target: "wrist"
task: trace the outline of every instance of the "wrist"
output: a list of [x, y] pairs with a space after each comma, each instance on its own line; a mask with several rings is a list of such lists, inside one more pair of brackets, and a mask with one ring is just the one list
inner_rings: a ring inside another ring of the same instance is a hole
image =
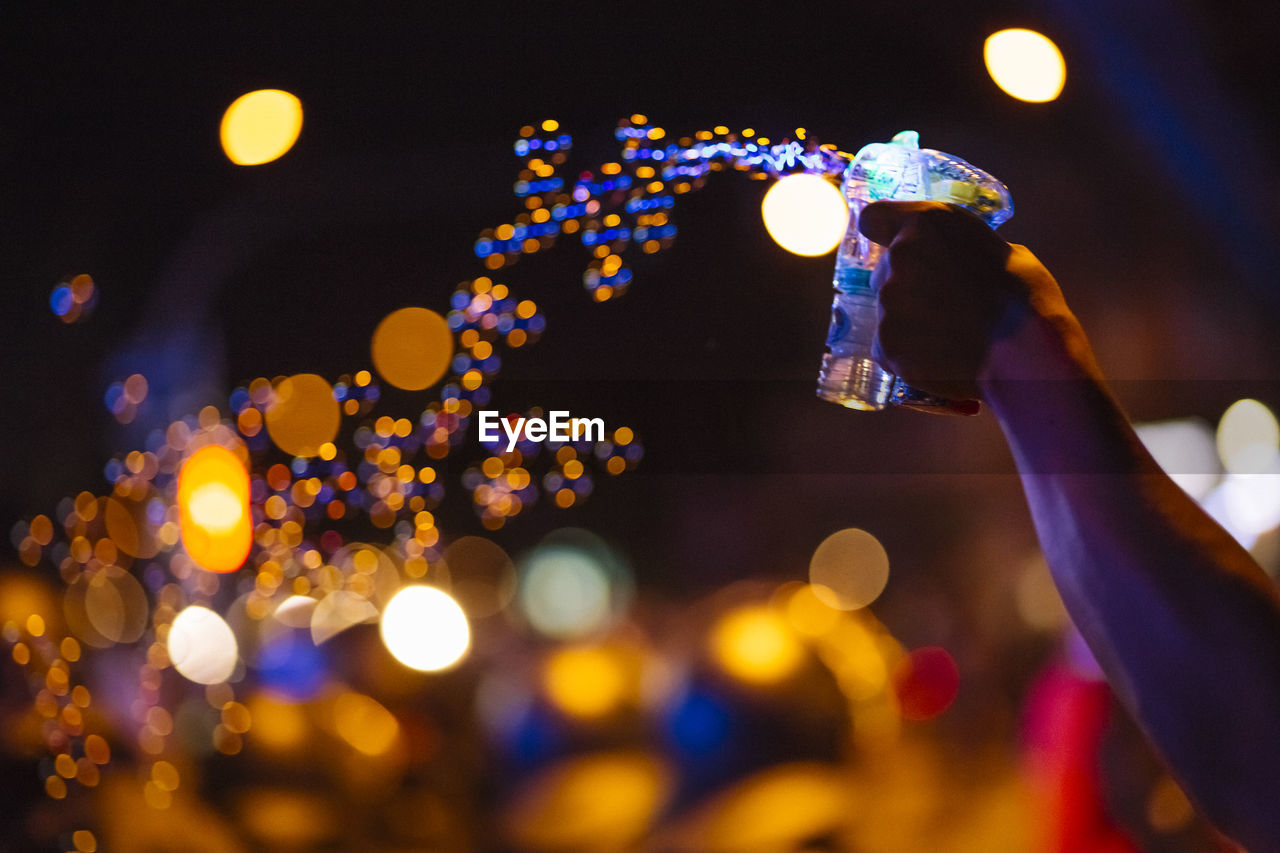
[[1024, 303], [1010, 306], [993, 340], [976, 381], [981, 397], [1003, 421], [1004, 415], [1029, 399], [1039, 399], [1052, 389], [1065, 389], [1081, 384], [1099, 384], [1103, 379], [1079, 322], [1069, 313], [1043, 314]]

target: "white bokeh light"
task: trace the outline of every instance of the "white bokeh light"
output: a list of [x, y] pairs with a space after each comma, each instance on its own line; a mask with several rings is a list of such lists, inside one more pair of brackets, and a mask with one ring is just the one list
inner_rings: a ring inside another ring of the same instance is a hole
[[1143, 444], [1163, 470], [1185, 491], [1198, 501], [1204, 499], [1220, 481], [1221, 473], [1213, 430], [1207, 423], [1198, 419], [1181, 419], [1135, 425], [1135, 429]]
[[780, 246], [788, 251], [801, 256], [822, 256], [834, 250], [844, 235], [849, 223], [849, 211], [841, 192], [834, 184], [817, 174], [799, 173], [782, 177], [767, 192], [762, 202], [762, 214], [767, 231]]
[[889, 576], [889, 561], [886, 551], [874, 535], [858, 528], [849, 528], [830, 534], [815, 550], [810, 560], [809, 579], [815, 595], [827, 605], [840, 610], [855, 610], [871, 604], [883, 592]]
[[1217, 447], [1224, 468], [1231, 474], [1260, 474], [1271, 470], [1280, 458], [1280, 427], [1274, 414], [1266, 405], [1256, 399], [1241, 399], [1232, 404], [1224, 413], [1219, 422], [1216, 435]]
[[225, 681], [233, 674], [238, 658], [238, 645], [231, 628], [216, 612], [194, 604], [182, 610], [176, 617], [170, 627], [167, 639], [168, 654], [176, 670], [190, 681], [202, 684], [217, 684]]
[[566, 638], [581, 636], [601, 627], [612, 615], [609, 571], [588, 553], [565, 547], [553, 547], [536, 552], [526, 563], [520, 583], [518, 597], [520, 608], [531, 625], [542, 633], [555, 637]]
[[1066, 80], [1066, 64], [1061, 52], [1053, 41], [1039, 32], [1021, 28], [1001, 30], [989, 36], [984, 44], [984, 61], [991, 78], [1006, 93], [1019, 100], [1038, 103], [1052, 101], [1061, 93]]
[[470, 642], [470, 629], [464, 612], [453, 598], [438, 588], [422, 585], [404, 587], [391, 598], [382, 614], [380, 628], [382, 639], [389, 652], [404, 665], [420, 671], [437, 671], [449, 668], [461, 660], [468, 650]]

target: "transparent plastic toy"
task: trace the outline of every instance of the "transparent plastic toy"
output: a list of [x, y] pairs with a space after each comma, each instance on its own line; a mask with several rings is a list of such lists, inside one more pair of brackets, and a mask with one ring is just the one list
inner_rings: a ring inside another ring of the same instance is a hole
[[1007, 189], [998, 179], [960, 159], [935, 150], [919, 148], [916, 131], [902, 131], [888, 143], [872, 143], [862, 148], [845, 171], [843, 189], [850, 211], [849, 224], [838, 250], [833, 283], [835, 290], [831, 321], [817, 389], [818, 397], [853, 409], [875, 411], [891, 403], [921, 408], [951, 408], [951, 401], [912, 388], [882, 368], [872, 357], [872, 344], [878, 322], [878, 298], [869, 280], [883, 249], [860, 233], [857, 220], [866, 204], [879, 200], [933, 200], [965, 206], [995, 229], [1013, 215], [1013, 202]]

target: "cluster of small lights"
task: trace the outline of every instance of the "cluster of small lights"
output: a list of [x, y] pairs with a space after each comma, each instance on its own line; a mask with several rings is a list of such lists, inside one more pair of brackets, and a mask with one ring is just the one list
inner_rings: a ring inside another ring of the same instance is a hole
[[455, 333], [461, 350], [454, 357], [450, 366], [455, 377], [445, 385], [443, 396], [470, 400], [474, 406], [483, 406], [489, 402], [489, 391], [484, 387], [497, 373], [502, 363], [494, 345], [502, 343], [511, 348], [518, 348], [536, 342], [545, 328], [545, 318], [532, 300], [518, 300], [511, 295], [508, 287], [484, 275], [455, 289], [450, 301], [451, 309], [446, 319], [449, 330]]
[[144, 375], [135, 373], [122, 381], [112, 383], [108, 388], [104, 398], [106, 407], [117, 421], [123, 424], [131, 423], [137, 414], [138, 408], [147, 397], [149, 385]]
[[636, 114], [620, 122], [615, 136], [622, 145], [619, 161], [608, 162], [569, 181], [561, 175], [573, 142], [554, 119], [523, 127], [513, 149], [525, 162], [514, 188], [527, 209], [510, 222], [481, 232], [473, 250], [490, 271], [514, 264], [520, 256], [550, 249], [560, 235], [574, 235], [592, 255], [582, 281], [595, 300], [603, 302], [622, 294], [631, 282], [632, 274], [622, 256], [635, 248], [648, 255], [670, 248], [677, 233], [671, 215], [677, 196], [702, 188], [709, 172], [731, 168], [761, 179], [799, 172], [837, 176], [847, 165], [849, 156], [808, 139], [803, 128], [795, 130], [796, 139], [773, 143], [750, 127], [736, 134], [723, 125], [672, 141], [664, 129], [651, 123], [645, 115]]
[[49, 300], [51, 310], [63, 322], [69, 324], [88, 319], [97, 303], [98, 291], [91, 276], [87, 274], [79, 274], [67, 281], [59, 283], [51, 292]]
[[25, 668], [36, 687], [33, 706], [40, 723], [40, 733], [48, 749], [49, 757], [42, 761], [39, 770], [47, 795], [56, 800], [67, 798], [70, 783], [92, 789], [100, 782], [100, 768], [110, 760], [110, 746], [100, 735], [86, 732], [86, 717], [93, 701], [89, 688], [73, 676], [71, 666], [81, 659], [82, 647], [74, 638], [55, 639], [42, 615], [32, 614], [21, 624], [11, 620], [4, 625], [3, 636], [11, 646], [10, 654], [15, 663]]
[[[583, 437], [577, 440], [536, 442], [521, 434], [510, 451], [506, 449], [507, 439], [503, 436], [488, 446], [492, 455], [464, 472], [461, 482], [471, 493], [476, 510], [486, 528], [497, 529], [504, 524], [507, 517], [513, 516], [536, 501], [539, 493], [538, 482], [528, 468], [545, 453], [554, 458], [554, 464], [541, 478], [542, 489], [561, 508], [568, 508], [588, 497], [594, 487], [591, 469], [596, 469], [615, 476], [635, 467], [643, 456], [643, 449], [629, 427], [619, 427], [612, 432], [612, 440], [591, 441]], [[524, 413], [523, 418], [542, 418], [545, 412], [537, 408]], [[518, 423], [517, 416], [511, 415], [511, 423]]]
[[[46, 624], [40, 615], [3, 624], [14, 660], [43, 682], [34, 699], [51, 759], [43, 779], [50, 797], [65, 798], [69, 781], [92, 788], [111, 755], [105, 738], [87, 730], [88, 688], [73, 677], [83, 649], [138, 648], [137, 691], [130, 707], [136, 754], [149, 762], [142, 797], [151, 808], [167, 809], [181, 780], [170, 754], [177, 725], [164, 673], [171, 669], [198, 686], [216, 716], [207, 745], [228, 756], [240, 752], [253, 715], [233, 692], [252, 656], [240, 644], [245, 625], [308, 627], [316, 644], [355, 624], [377, 620], [408, 580], [448, 586], [448, 567], [459, 560], [445, 548], [433, 513], [446, 496], [441, 463], [464, 446], [474, 410], [490, 404], [490, 385], [501, 367], [500, 346], [516, 349], [537, 341], [547, 325], [537, 306], [490, 276], [527, 254], [550, 249], [560, 234], [575, 234], [592, 256], [583, 281], [597, 302], [618, 296], [632, 280], [621, 256], [630, 249], [652, 254], [672, 245], [674, 198], [701, 187], [708, 173], [729, 168], [763, 178], [797, 172], [835, 174], [848, 156], [807, 140], [803, 129], [782, 143], [720, 127], [669, 143], [664, 130], [638, 114], [619, 124], [620, 158], [568, 183], [559, 175], [573, 144], [553, 120], [522, 129], [515, 151], [527, 161], [514, 190], [525, 209], [513, 222], [482, 232], [474, 250], [488, 273], [458, 286], [444, 316], [420, 307], [389, 314], [373, 337], [373, 366], [328, 380], [314, 374], [258, 378], [232, 391], [226, 410], [211, 406], [152, 432], [143, 447], [106, 463], [107, 495], [85, 492], [61, 502], [54, 513], [14, 525], [13, 542], [24, 565], [53, 564], [64, 582], [63, 625]], [[487, 457], [464, 469], [461, 480], [484, 527], [494, 531], [543, 497], [564, 510], [587, 499], [600, 476], [616, 476], [636, 467], [645, 451], [631, 428], [620, 426], [601, 439], [489, 446]], [[507, 591], [489, 613], [516, 602], [532, 629], [556, 638], [579, 638], [606, 625], [618, 610], [614, 576], [587, 557], [552, 549], [531, 575], [520, 600]], [[149, 394], [146, 376], [135, 374], [110, 386], [103, 401], [117, 421], [131, 423]], [[66, 323], [86, 317], [97, 297], [91, 278], [81, 275], [56, 289], [50, 305]], [[435, 385], [439, 394], [414, 418], [377, 414], [382, 394], [378, 378], [411, 392]], [[405, 663], [425, 670], [450, 666], [467, 652], [466, 619], [476, 616], [459, 587], [462, 632], [441, 638], [450, 655]], [[378, 740], [341, 735], [367, 754], [381, 753], [395, 736], [394, 716]], [[366, 521], [382, 533], [380, 546], [353, 540], [348, 531]], [[196, 475], [187, 463], [217, 450], [214, 473]], [[601, 669], [595, 653], [569, 659], [573, 666]], [[367, 716], [374, 700], [359, 696], [346, 703]], [[561, 696], [568, 689], [564, 662], [554, 681]], [[421, 619], [410, 609], [403, 621], [417, 632]], [[409, 345], [418, 364], [396, 364]], [[554, 602], [537, 591], [548, 584], [559, 592]], [[233, 593], [233, 612], [213, 606]]]

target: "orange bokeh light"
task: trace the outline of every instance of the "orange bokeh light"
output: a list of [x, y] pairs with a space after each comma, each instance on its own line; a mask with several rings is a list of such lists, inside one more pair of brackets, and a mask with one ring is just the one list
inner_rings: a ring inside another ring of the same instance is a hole
[[252, 541], [252, 530], [249, 506], [250, 485], [247, 470], [236, 454], [224, 447], [213, 445], [197, 450], [183, 465], [179, 475], [178, 498], [182, 541], [189, 555], [200, 567], [213, 572], [227, 573], [237, 571], [248, 556]]

